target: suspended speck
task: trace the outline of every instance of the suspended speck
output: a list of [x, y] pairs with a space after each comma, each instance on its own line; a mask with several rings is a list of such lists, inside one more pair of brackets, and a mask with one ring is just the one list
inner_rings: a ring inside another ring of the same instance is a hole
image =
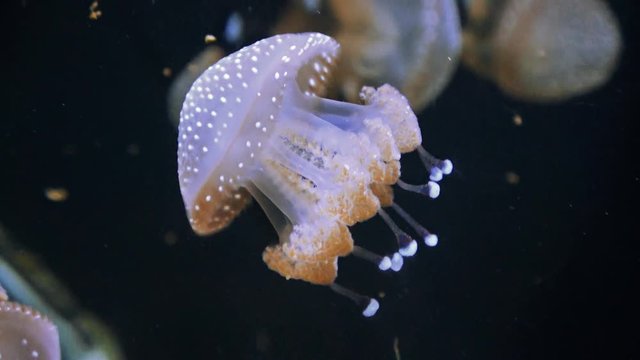
[[47, 199], [54, 202], [62, 202], [66, 201], [69, 195], [69, 193], [67, 189], [60, 187], [52, 187], [44, 189], [44, 192]]
[[217, 41], [217, 39], [214, 35], [208, 34], [204, 37], [205, 44], [209, 44], [213, 43]]

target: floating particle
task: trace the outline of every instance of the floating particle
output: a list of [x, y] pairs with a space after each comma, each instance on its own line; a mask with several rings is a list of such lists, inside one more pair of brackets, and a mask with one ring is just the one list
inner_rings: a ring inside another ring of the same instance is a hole
[[164, 234], [163, 239], [164, 243], [167, 245], [171, 246], [176, 244], [178, 240], [178, 238], [176, 233], [172, 231], [168, 231]]
[[217, 39], [214, 35], [208, 34], [204, 37], [205, 44], [209, 44], [213, 43], [217, 41]]
[[518, 114], [514, 114], [513, 119], [513, 121], [514, 125], [519, 126], [521, 126], [523, 124], [523, 120], [522, 116]]
[[397, 360], [401, 360], [401, 357], [399, 347], [399, 341], [398, 337], [394, 337], [393, 345], [395, 358]]
[[94, 20], [94, 21], [99, 19], [102, 15], [102, 12], [99, 8], [98, 10], [99, 5], [98, 1], [94, 1], [90, 6], [89, 8], [90, 12], [89, 15], [89, 19]]
[[169, 67], [164, 67], [162, 70], [162, 74], [163, 76], [168, 78], [172, 76], [172, 69]]
[[51, 187], [50, 188], [46, 188], [44, 192], [47, 199], [54, 202], [62, 202], [66, 201], [69, 195], [69, 191], [64, 188], [60, 187], [55, 188]]
[[514, 172], [510, 171], [509, 171], [505, 173], [505, 179], [508, 184], [515, 185], [519, 184], [520, 180], [520, 176]]

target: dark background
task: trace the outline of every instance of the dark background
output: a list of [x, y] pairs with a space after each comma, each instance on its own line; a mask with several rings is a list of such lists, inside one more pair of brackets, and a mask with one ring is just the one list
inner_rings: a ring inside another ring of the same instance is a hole
[[[352, 303], [322, 287], [286, 280], [268, 270], [261, 260], [261, 251], [277, 237], [260, 208], [254, 205], [227, 230], [211, 238], [197, 238], [188, 227], [176, 179], [176, 132], [166, 114], [166, 94], [171, 81], [161, 74], [165, 66], [177, 71], [204, 47], [204, 34], [221, 35], [230, 12], [238, 11], [251, 20], [249, 42], [266, 35], [286, 4], [280, 1], [101, 1], [102, 19], [88, 20], [90, 1], [3, 1], [6, 30], [3, 37], [0, 137], [0, 221], [63, 280], [84, 307], [94, 312], [115, 331], [129, 359], [219, 358], [224, 359], [394, 359], [393, 339], [397, 337], [402, 359], [485, 359], [638, 358], [638, 271], [640, 256], [630, 247], [638, 241], [640, 175], [637, 122], [630, 112], [637, 104], [637, 6], [628, 0], [611, 2], [622, 26], [625, 48], [620, 65], [611, 82], [599, 90], [558, 105], [544, 106], [526, 104], [505, 97], [492, 85], [461, 68], [440, 98], [419, 116], [427, 148], [454, 161], [457, 171], [444, 182], [441, 197], [434, 201], [399, 192], [397, 200], [440, 236], [440, 244], [432, 249], [421, 248], [398, 274], [379, 273], [370, 265], [352, 257], [341, 260], [339, 283], [369, 295], [385, 292], [380, 312], [373, 319], [364, 319]], [[355, 241], [372, 249], [391, 251], [394, 241], [379, 217], [353, 228]], [[416, 182], [424, 180], [417, 156], [403, 158], [403, 178]], [[66, 202], [50, 202], [42, 193], [46, 187], [65, 187], [70, 195]], [[520, 182], [513, 186], [504, 179], [507, 172], [519, 174]], [[512, 124], [514, 113], [523, 116], [523, 126]], [[169, 233], [178, 239], [172, 246], [165, 241]], [[235, 47], [219, 40], [228, 51]]]

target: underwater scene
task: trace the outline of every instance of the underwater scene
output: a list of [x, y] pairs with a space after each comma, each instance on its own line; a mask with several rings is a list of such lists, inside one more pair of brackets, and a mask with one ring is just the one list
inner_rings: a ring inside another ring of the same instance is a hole
[[64, 2], [12, 0], [6, 2], [7, 45], [2, 60], [5, 85], [0, 137], [0, 359], [91, 360], [150, 359], [639, 359], [639, 256], [633, 245], [639, 238], [640, 163], [633, 154], [640, 144], [634, 110], [638, 85], [638, 8], [623, 0], [353, 0], [125, 1], [95, 0]]

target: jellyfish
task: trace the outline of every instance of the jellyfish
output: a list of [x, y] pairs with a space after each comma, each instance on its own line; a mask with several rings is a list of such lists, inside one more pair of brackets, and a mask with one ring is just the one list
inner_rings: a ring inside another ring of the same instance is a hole
[[[342, 102], [322, 97], [336, 62], [340, 45], [331, 37], [318, 33], [278, 35], [261, 40], [222, 59], [203, 73], [193, 84], [185, 98], [180, 116], [178, 140], [178, 181], [191, 228], [199, 235], [213, 234], [227, 227], [254, 197], [278, 233], [278, 242], [265, 248], [262, 257], [267, 266], [287, 279], [296, 279], [327, 286], [361, 305], [365, 316], [372, 316], [380, 306], [377, 301], [335, 283], [338, 269], [338, 258], [351, 254], [373, 262], [382, 270], [400, 270], [404, 257], [413, 255], [418, 247], [416, 241], [396, 225], [382, 206], [391, 207], [415, 229], [428, 245], [435, 245], [438, 239], [393, 202], [393, 185], [435, 198], [439, 192], [438, 181], [452, 170], [452, 162], [435, 158], [421, 146], [422, 138], [416, 117], [404, 96], [392, 86], [363, 87], [360, 93], [361, 104]], [[380, 215], [395, 233], [398, 245], [396, 253], [382, 256], [354, 243], [348, 227], [376, 215]], [[426, 165], [431, 180], [421, 186], [400, 181], [400, 154], [416, 150]]]
[[224, 50], [216, 45], [210, 45], [189, 62], [185, 67], [176, 77], [172, 82], [168, 92], [167, 101], [168, 114], [174, 125], [177, 125], [182, 104], [185, 95], [195, 80], [199, 75], [213, 64], [221, 59], [224, 55]]
[[[44, 264], [38, 256], [30, 251], [0, 223], [0, 282], [5, 288], [0, 287], [0, 359], [57, 359], [61, 356], [65, 359], [124, 359], [124, 355], [114, 335], [98, 318], [78, 304], [74, 297], [51, 270]], [[7, 335], [7, 339], [13, 339], [22, 334], [26, 342], [20, 341], [9, 344], [3, 342], [3, 335]], [[20, 357], [10, 356], [18, 343], [20, 351], [31, 351], [28, 353], [22, 352]], [[3, 314], [3, 308], [13, 310], [10, 314]], [[13, 298], [8, 302], [8, 293]], [[28, 334], [34, 334], [33, 338], [29, 339]], [[29, 316], [37, 318], [32, 320]]]
[[276, 27], [275, 32], [308, 30], [319, 31], [329, 31], [343, 47], [339, 61], [341, 65], [336, 71], [334, 87], [350, 101], [358, 100], [360, 89], [364, 84], [377, 86], [387, 83], [401, 90], [415, 111], [420, 111], [439, 95], [451, 78], [457, 66], [462, 44], [459, 14], [454, 0], [333, 0], [328, 2], [329, 12], [333, 16], [310, 14], [307, 7], [295, 2]]
[[605, 3], [600, 0], [509, 0], [505, 1], [465, 0], [469, 21], [464, 30], [463, 62], [472, 69], [496, 82], [503, 91], [510, 95], [524, 100], [538, 102], [556, 102], [585, 93], [601, 85], [609, 79], [616, 65], [621, 46], [620, 30], [615, 18]]
[[440, 94], [451, 78], [457, 66], [462, 44], [460, 22], [457, 5], [454, 0], [402, 0], [398, 1], [374, 0], [332, 0], [331, 4], [340, 25], [336, 38], [345, 50], [342, 56], [343, 66], [338, 70], [343, 92], [352, 100], [363, 84], [378, 85], [388, 83], [399, 88], [405, 94], [413, 108], [417, 111], [421, 110], [432, 100]]
[[60, 359], [60, 349], [58, 333], [56, 327], [48, 318], [37, 311], [25, 305], [10, 301], [4, 289], [0, 286], [0, 359], [42, 359], [53, 360]]

